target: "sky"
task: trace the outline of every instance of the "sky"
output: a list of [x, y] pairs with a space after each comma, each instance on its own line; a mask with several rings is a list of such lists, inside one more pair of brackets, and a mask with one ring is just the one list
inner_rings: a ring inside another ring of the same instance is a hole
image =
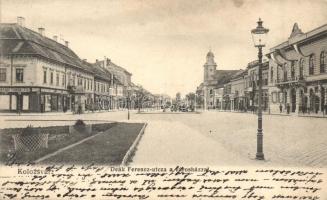
[[191, 0], [70, 0], [0, 0], [1, 12], [1, 23], [15, 23], [17, 16], [23, 16], [25, 20], [25, 26], [36, 31], [40, 27], [44, 27], [46, 36], [51, 38], [56, 35], [69, 42], [70, 48], [82, 59], [86, 59], [90, 62], [107, 57], [133, 74], [132, 81], [143, 86], [153, 93], [164, 93], [173, 96], [178, 92], [184, 94], [195, 91], [196, 87], [203, 81], [203, 65], [205, 61], [207, 52], [211, 49], [214, 54], [218, 69], [244, 69], [250, 61], [257, 59], [257, 50], [253, 46], [250, 30], [256, 27], [256, 23], [259, 17], [264, 21], [263, 25], [270, 30], [268, 34], [268, 42], [264, 52], [268, 52], [270, 48], [286, 41], [290, 34], [294, 23], [297, 22], [304, 33], [327, 23], [327, 0]]

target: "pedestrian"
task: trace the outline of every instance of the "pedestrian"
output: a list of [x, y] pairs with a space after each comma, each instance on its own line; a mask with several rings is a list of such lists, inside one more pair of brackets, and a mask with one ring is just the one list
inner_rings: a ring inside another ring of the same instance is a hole
[[78, 114], [81, 114], [82, 112], [82, 106], [80, 105], [78, 105]]
[[279, 107], [280, 113], [282, 113], [282, 104], [280, 104]]
[[287, 105], [287, 114], [290, 114], [290, 106], [288, 102]]

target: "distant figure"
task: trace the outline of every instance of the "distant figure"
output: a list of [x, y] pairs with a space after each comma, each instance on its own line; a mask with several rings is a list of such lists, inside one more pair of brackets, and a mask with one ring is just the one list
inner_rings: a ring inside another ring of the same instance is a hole
[[280, 104], [279, 107], [280, 113], [282, 113], [282, 104]]
[[81, 114], [82, 112], [82, 106], [80, 105], [78, 105], [78, 114]]
[[290, 114], [290, 106], [291, 105], [287, 104], [287, 114]]

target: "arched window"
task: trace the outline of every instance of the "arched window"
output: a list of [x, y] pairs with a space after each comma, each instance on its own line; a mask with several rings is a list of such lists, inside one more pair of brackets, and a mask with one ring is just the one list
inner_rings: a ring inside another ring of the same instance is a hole
[[322, 51], [320, 55], [320, 73], [324, 73], [326, 70], [325, 71], [326, 62], [325, 64], [326, 55], [325, 51]]
[[274, 74], [273, 67], [271, 67], [270, 78], [271, 78], [270, 82], [273, 83], [273, 76]]
[[284, 75], [283, 79], [284, 77], [284, 81], [287, 81], [287, 72], [288, 68], [287, 70], [288, 67], [286, 62], [284, 65], [284, 70], [283, 68], [284, 74]]
[[295, 61], [292, 61], [291, 64], [291, 78], [294, 79], [295, 77]]
[[309, 75], [313, 75], [314, 73], [314, 54], [312, 54], [311, 56], [310, 54], [309, 63]]
[[302, 79], [303, 79], [304, 71], [304, 60], [302, 57], [299, 63], [299, 78]]

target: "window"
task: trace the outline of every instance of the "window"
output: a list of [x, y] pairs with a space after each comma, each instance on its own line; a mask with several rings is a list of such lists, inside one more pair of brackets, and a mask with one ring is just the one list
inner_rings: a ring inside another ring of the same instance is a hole
[[16, 82], [23, 82], [24, 80], [24, 69], [20, 68], [17, 68], [16, 71]]
[[1, 82], [5, 82], [6, 80], [6, 68], [0, 68], [0, 80]]
[[59, 86], [59, 73], [57, 73], [56, 76], [56, 85]]
[[50, 84], [53, 84], [53, 72], [50, 72]]
[[314, 54], [310, 55], [309, 62], [309, 75], [313, 75], [314, 73], [314, 55], [312, 55]]
[[75, 75], [73, 75], [72, 78], [72, 85], [75, 86]]
[[320, 55], [320, 73], [324, 73], [326, 71], [325, 68], [326, 65], [325, 60], [326, 55], [324, 54], [326, 54], [323, 50]]
[[43, 83], [46, 84], [47, 82], [47, 70], [44, 70], [43, 73]]
[[294, 81], [295, 75], [295, 61], [292, 61], [291, 64], [291, 77]]
[[270, 73], [271, 77], [269, 78], [271, 78], [270, 82], [273, 83], [273, 76], [274, 74], [273, 67], [271, 67], [271, 72]]
[[300, 79], [302, 79], [304, 74], [303, 72], [304, 68], [304, 61], [305, 60], [301, 59], [299, 65], [299, 75]]
[[284, 66], [284, 81], [287, 81], [287, 63], [285, 63]]
[[62, 86], [66, 85], [65, 84], [65, 74], [63, 74], [62, 77]]

